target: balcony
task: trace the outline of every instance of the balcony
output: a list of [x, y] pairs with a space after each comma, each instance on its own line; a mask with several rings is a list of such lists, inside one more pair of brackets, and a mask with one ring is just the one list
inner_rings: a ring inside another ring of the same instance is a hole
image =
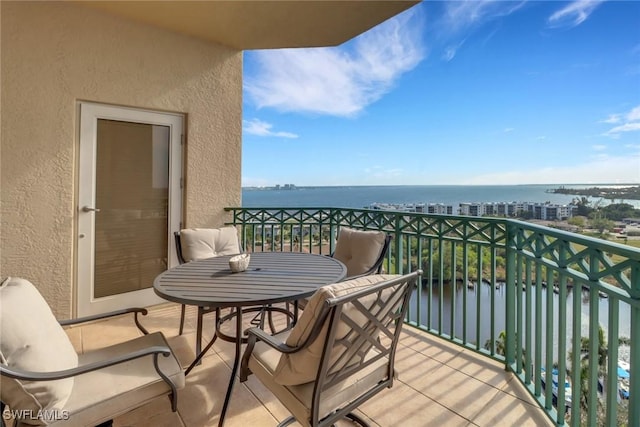
[[[635, 378], [638, 364], [640, 276], [640, 250], [510, 219], [462, 217], [360, 209], [320, 208], [227, 208], [247, 251], [303, 251], [332, 254], [338, 227], [344, 226], [367, 230], [384, 230], [394, 237], [384, 266], [389, 273], [405, 273], [420, 267], [424, 272], [409, 309], [396, 360], [398, 378], [393, 387], [360, 407], [361, 414], [378, 426], [505, 425], [640, 426], [639, 385]], [[115, 420], [114, 425], [157, 426], [217, 426], [233, 354], [233, 345], [218, 341], [197, 368], [187, 378], [187, 385], [180, 393], [178, 413], [172, 413], [164, 397]], [[275, 425], [289, 414], [254, 377], [235, 388], [225, 425]], [[143, 321], [147, 328], [165, 333], [183, 366], [194, 358], [195, 312], [188, 314], [186, 334], [177, 337], [179, 306], [169, 303], [155, 308]], [[67, 329], [78, 352], [127, 339], [140, 333], [126, 318]], [[619, 361], [628, 362], [626, 379], [619, 369]], [[572, 388], [543, 386], [568, 383]]]
[[[226, 208], [233, 215], [230, 223], [239, 228], [246, 251], [305, 251], [324, 254], [333, 253], [337, 229], [342, 226], [368, 230], [384, 230], [394, 237], [385, 264], [387, 273], [405, 273], [420, 268], [424, 271], [420, 286], [413, 296], [406, 321], [408, 328], [402, 344], [406, 348], [407, 336], [420, 337], [418, 346], [453, 349], [447, 366], [455, 369], [462, 355], [480, 366], [499, 365], [514, 377], [508, 384], [517, 383], [548, 417], [549, 421], [559, 425], [640, 425], [640, 382], [634, 380], [640, 358], [639, 347], [640, 249], [510, 219], [469, 217], [358, 209], [324, 208]], [[436, 399], [443, 406], [453, 411], [475, 401], [462, 399], [451, 407], [443, 403], [461, 387], [442, 378], [431, 381], [433, 387], [442, 381], [451, 388]], [[409, 371], [423, 384], [429, 383], [429, 362], [425, 361]], [[482, 367], [468, 377], [471, 382], [490, 374]], [[406, 383], [411, 389], [420, 390], [420, 383]], [[464, 419], [474, 422], [475, 418], [460, 414]], [[487, 416], [497, 411], [487, 408]]]
[[[361, 408], [360, 414], [373, 421], [372, 426], [496, 426], [551, 426], [551, 422], [512, 373], [505, 371], [504, 364], [487, 358], [415, 328], [406, 327], [400, 340], [396, 361], [398, 377], [391, 389], [384, 391]], [[188, 374], [186, 387], [179, 391], [178, 412], [172, 414], [167, 398], [159, 398], [140, 408], [115, 419], [114, 426], [159, 427], [200, 427], [217, 425], [233, 361], [233, 344], [218, 340], [204, 358], [203, 363]], [[255, 378], [251, 377], [248, 382], [236, 385], [224, 426], [274, 426], [288, 416], [286, 409]], [[166, 304], [153, 309], [141, 322], [151, 330], [163, 332], [184, 367], [194, 359], [195, 321], [195, 310], [188, 311], [185, 334], [177, 336], [180, 308], [174, 304]], [[141, 334], [128, 317], [66, 329], [77, 351], [84, 351], [132, 338]], [[212, 316], [205, 317], [205, 332], [213, 329]], [[352, 424], [340, 423], [343, 427]]]

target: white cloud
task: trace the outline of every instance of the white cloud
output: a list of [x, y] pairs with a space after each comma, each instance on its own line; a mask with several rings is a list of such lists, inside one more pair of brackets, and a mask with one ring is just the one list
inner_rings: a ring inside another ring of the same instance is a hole
[[602, 121], [605, 123], [614, 124], [623, 123], [623, 124], [616, 126], [603, 134], [605, 136], [609, 136], [615, 138], [619, 138], [622, 133], [640, 131], [640, 106], [637, 106], [625, 114], [613, 114], [609, 116], [609, 119]]
[[[514, 2], [510, 2], [495, 0], [474, 0], [472, 1], [451, 1], [442, 3], [445, 9], [442, 19], [434, 24], [436, 34], [436, 38], [440, 38], [444, 46], [441, 58], [447, 62], [452, 61], [464, 44], [468, 36], [477, 28], [495, 19], [509, 15], [521, 8], [527, 1]], [[485, 37], [483, 43], [487, 43], [498, 31], [494, 30]]]
[[636, 106], [638, 107], [633, 108], [626, 116], [627, 121], [640, 121], [640, 106]]
[[618, 126], [615, 127], [605, 133], [605, 135], [612, 136], [616, 137], [620, 135], [620, 133], [631, 132], [636, 131], [640, 131], [640, 122], [636, 122], [638, 123], [628, 123]]
[[446, 48], [441, 58], [447, 62], [451, 61], [455, 56], [459, 47], [459, 45], [457, 46], [450, 46]]
[[498, 17], [507, 16], [521, 8], [527, 1], [513, 2], [508, 2], [497, 0], [474, 0], [472, 1], [453, 1], [445, 3], [446, 10], [445, 13], [445, 25], [449, 31], [454, 32], [465, 30], [475, 25], [482, 24], [490, 20]]
[[513, 128], [510, 127], [506, 128], [502, 131], [505, 133], [509, 133], [514, 131], [516, 129], [514, 128]]
[[280, 131], [275, 132], [270, 129], [274, 126], [272, 124], [262, 121], [258, 119], [253, 119], [251, 120], [243, 120], [243, 131], [249, 134], [258, 136], [273, 137], [294, 138], [298, 138], [299, 136], [293, 133]]
[[332, 48], [286, 49], [246, 52], [248, 62], [255, 61], [256, 68], [245, 79], [245, 89], [248, 96], [259, 108], [268, 107], [283, 111], [307, 112], [338, 116], [353, 116], [391, 90], [396, 80], [404, 73], [414, 68], [424, 56], [421, 38], [422, 23], [416, 12], [412, 9], [370, 30], [346, 45]]
[[621, 115], [619, 114], [610, 114], [608, 118], [601, 121], [600, 120], [601, 123], [616, 124], [621, 122]]
[[446, 47], [442, 56], [442, 59], [448, 62], [452, 60], [454, 58], [458, 51], [464, 43], [465, 40], [462, 41], [456, 44]]
[[593, 145], [592, 148], [593, 150], [598, 151], [603, 151], [607, 149], [607, 146], [605, 145]]
[[467, 185], [531, 184], [580, 183], [640, 183], [640, 152], [632, 155], [615, 157], [607, 156], [601, 156], [583, 164], [571, 166], [564, 166], [525, 170], [517, 170], [480, 175], [461, 180], [458, 184]]
[[574, 27], [579, 25], [584, 22], [603, 1], [604, 0], [578, 0], [569, 4], [552, 14], [548, 19], [548, 24], [552, 27]]

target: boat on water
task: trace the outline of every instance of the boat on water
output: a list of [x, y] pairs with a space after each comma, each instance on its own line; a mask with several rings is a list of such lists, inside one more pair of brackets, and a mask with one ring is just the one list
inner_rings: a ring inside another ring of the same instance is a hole
[[622, 399], [629, 399], [629, 385], [630, 371], [630, 367], [629, 363], [623, 360], [618, 360], [617, 374], [618, 380], [618, 390], [619, 394]]
[[[618, 402], [619, 402], [623, 399], [629, 399], [629, 389], [630, 367], [629, 363], [623, 360], [618, 360], [617, 372], [616, 374], [617, 380]], [[605, 389], [604, 378], [600, 376], [598, 379], [598, 393], [603, 394]]]
[[[558, 370], [554, 367], [551, 372], [552, 391], [553, 397], [553, 401], [557, 406], [558, 392]], [[570, 408], [572, 401], [572, 390], [571, 385], [569, 381], [569, 377], [565, 376], [564, 388], [565, 402], [565, 406], [567, 409]], [[541, 384], [543, 388], [545, 388], [546, 380], [546, 372], [544, 366], [541, 370]]]
[[629, 381], [628, 377], [623, 379], [619, 379], [618, 384], [618, 391], [621, 398], [624, 399], [628, 400], [629, 398]]
[[[629, 375], [630, 369], [630, 364], [627, 362], [623, 360], [619, 359], [618, 361], [618, 365], [619, 369], [621, 369], [625, 371], [627, 376]], [[619, 372], [619, 377], [620, 375], [620, 370]]]

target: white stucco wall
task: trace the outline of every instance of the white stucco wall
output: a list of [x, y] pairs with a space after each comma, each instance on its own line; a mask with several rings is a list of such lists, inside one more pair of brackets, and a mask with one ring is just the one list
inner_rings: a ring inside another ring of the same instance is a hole
[[19, 276], [27, 278], [36, 284], [60, 319], [73, 315], [74, 275], [77, 156], [78, 152], [76, 101], [84, 100], [182, 113], [186, 114], [187, 146], [185, 153], [185, 174], [186, 182], [184, 206], [186, 226], [218, 226], [226, 219], [223, 207], [239, 205], [241, 194], [241, 132], [242, 52], [121, 19], [72, 3], [1, 1], [1, 65], [0, 238], [0, 276]]

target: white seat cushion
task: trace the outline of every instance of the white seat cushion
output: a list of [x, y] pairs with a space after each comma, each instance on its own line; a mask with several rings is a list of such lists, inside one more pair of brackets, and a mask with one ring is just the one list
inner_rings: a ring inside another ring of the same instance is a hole
[[[0, 361], [9, 367], [34, 372], [58, 371], [78, 367], [78, 357], [67, 335], [54, 316], [49, 306], [35, 287], [28, 280], [17, 278], [7, 278], [0, 286]], [[70, 396], [74, 383], [74, 378], [51, 381], [22, 381], [2, 376], [0, 380], [0, 399], [14, 410], [24, 410], [36, 414], [41, 410], [48, 410], [64, 407]], [[42, 426], [42, 421], [34, 419], [28, 422]]]
[[180, 241], [182, 249], [183, 257], [187, 262], [196, 260], [225, 255], [231, 255], [240, 253], [239, 241], [236, 227], [230, 226], [229, 227], [215, 228], [211, 229], [205, 228], [183, 229], [180, 233]]
[[[323, 309], [326, 300], [345, 295], [369, 287], [374, 284], [399, 277], [398, 275], [369, 275], [319, 288], [309, 301], [295, 326], [291, 331], [286, 340], [286, 344], [292, 347], [297, 347], [303, 344], [311, 333], [314, 324]], [[326, 323], [321, 332], [315, 341], [302, 350], [294, 353], [282, 354], [274, 371], [274, 381], [280, 384], [289, 385], [304, 384], [315, 380], [320, 362], [328, 327]], [[347, 325], [340, 324], [336, 334], [337, 338], [344, 337], [350, 329]], [[369, 295], [366, 301], [360, 301], [367, 307], [373, 305], [376, 299], [376, 294]], [[343, 309], [357, 318], [357, 310], [348, 302]]]
[[[152, 356], [146, 356], [120, 364], [78, 376], [74, 384], [72, 392], [63, 410], [68, 411], [69, 416], [67, 420], [61, 420], [51, 425], [60, 426], [94, 426], [132, 410], [162, 395], [168, 395], [170, 388], [159, 376], [154, 368]], [[101, 360], [109, 359], [124, 354], [153, 346], [169, 346], [161, 333], [157, 332], [122, 343], [92, 351], [79, 356], [81, 365]], [[173, 354], [168, 357], [160, 355], [158, 359], [161, 371], [180, 389], [184, 387], [185, 378], [181, 367]]]
[[341, 227], [339, 232], [333, 257], [344, 263], [347, 268], [347, 277], [350, 277], [362, 274], [372, 268], [379, 257], [385, 244], [386, 237], [386, 233], [379, 231], [364, 231], [356, 230], [345, 227]]

